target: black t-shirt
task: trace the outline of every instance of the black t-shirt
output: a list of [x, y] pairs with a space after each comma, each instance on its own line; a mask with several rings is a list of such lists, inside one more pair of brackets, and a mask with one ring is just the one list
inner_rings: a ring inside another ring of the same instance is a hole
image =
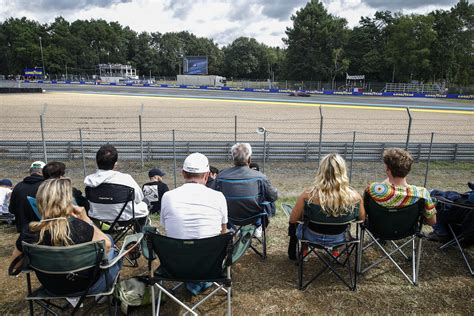
[[[96, 282], [100, 275], [97, 275], [94, 280], [91, 280], [94, 270], [92, 269], [77, 272], [73, 278], [71, 275], [66, 276], [63, 274], [54, 275], [50, 274], [45, 274], [39, 271], [35, 271], [40, 282], [46, 289], [58, 295], [62, 295], [76, 293], [85, 289], [88, 287], [91, 281]], [[74, 244], [79, 244], [92, 241], [94, 230], [92, 226], [82, 220], [72, 217], [69, 219], [70, 235], [69, 236]], [[39, 239], [39, 233], [30, 231], [28, 224], [21, 233], [16, 242], [16, 246], [19, 251], [22, 251], [22, 241], [29, 243], [37, 243]], [[46, 231], [41, 245], [52, 246], [51, 236], [48, 231]]]

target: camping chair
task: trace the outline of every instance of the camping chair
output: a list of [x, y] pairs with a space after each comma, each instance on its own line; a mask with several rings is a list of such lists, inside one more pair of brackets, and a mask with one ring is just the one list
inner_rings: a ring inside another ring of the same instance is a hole
[[[70, 302], [74, 307], [70, 315], [75, 314], [88, 297], [94, 297], [93, 304], [82, 314], [86, 315], [100, 298], [108, 296], [109, 306], [109, 314], [112, 314], [112, 295], [120, 273], [111, 283], [107, 285], [107, 290], [101, 293], [89, 294], [89, 290], [100, 274], [114, 265], [126, 255], [137, 247], [143, 237], [142, 233], [129, 235], [125, 238], [122, 248], [117, 256], [110, 262], [103, 259], [106, 257], [104, 241], [95, 241], [69, 246], [51, 246], [23, 243], [23, 254], [21, 268], [14, 268], [20, 260], [14, 260], [9, 269], [9, 275], [16, 275], [22, 272], [26, 273], [27, 287], [27, 296], [25, 300], [29, 301], [30, 315], [34, 314], [33, 302], [37, 304], [43, 308], [46, 316], [47, 312], [58, 315], [69, 307]], [[41, 285], [37, 290], [32, 290], [31, 278], [30, 273], [34, 270]], [[67, 300], [66, 304], [61, 305], [54, 300]], [[114, 315], [117, 313], [117, 305], [115, 305]], [[61, 293], [57, 290], [62, 288]]]
[[[456, 245], [459, 250], [468, 269], [471, 275], [474, 276], [474, 271], [472, 266], [468, 257], [469, 256], [464, 250], [461, 243], [464, 239], [463, 232], [456, 233], [456, 228], [457, 224], [447, 223], [447, 225], [451, 233], [453, 238], [439, 248], [443, 250], [451, 246]], [[474, 213], [474, 205], [463, 204], [461, 203], [456, 203], [450, 200], [440, 196], [436, 196], [437, 204], [437, 209], [439, 206], [439, 210], [444, 210], [448, 212], [450, 210], [445, 210], [447, 206], [453, 206], [462, 208]]]
[[[120, 204], [122, 205], [120, 210], [113, 221], [107, 221], [91, 218], [96, 223], [100, 229], [109, 234], [113, 237], [115, 243], [121, 240], [129, 231], [136, 232], [137, 222], [135, 217], [134, 204], [135, 193], [133, 188], [127, 186], [116, 184], [104, 183], [96, 187], [91, 187], [87, 186], [85, 189], [86, 197], [93, 208], [93, 204], [100, 204], [109, 205]], [[128, 204], [131, 203], [132, 209], [132, 218], [126, 220], [122, 220], [122, 215]]]
[[[146, 236], [148, 251], [148, 266], [150, 274], [150, 285], [152, 285], [152, 297], [155, 298], [155, 285], [159, 290], [157, 302], [153, 299], [152, 307], [153, 315], [159, 315], [162, 293], [168, 296], [186, 310], [186, 312], [197, 316], [196, 309], [211, 297], [221, 291], [225, 293], [227, 298], [227, 315], [232, 315], [232, 296], [231, 265], [243, 255], [249, 246], [255, 229], [255, 225], [249, 225], [241, 228], [239, 237], [233, 242], [233, 234], [229, 233], [203, 239], [185, 240], [175, 239], [161, 235], [156, 231], [147, 229]], [[212, 291], [192, 306], [188, 306], [176, 297], [175, 292], [185, 282], [213, 282]], [[159, 258], [160, 266], [154, 272], [152, 268], [152, 262], [155, 258], [154, 254]], [[165, 287], [164, 281], [179, 282], [177, 286], [170, 289]]]
[[[229, 224], [235, 228], [237, 236], [241, 227], [251, 224], [262, 227], [262, 237], [253, 236], [253, 240], [257, 241], [261, 246], [261, 250], [251, 243], [250, 248], [265, 261], [267, 254], [267, 247], [266, 226], [268, 226], [268, 215], [265, 209], [269, 202], [264, 200], [264, 188], [262, 179], [258, 178], [242, 179], [222, 179], [216, 178], [216, 189], [224, 194], [227, 200]], [[256, 204], [256, 210], [248, 211], [245, 206], [248, 202]]]
[[[298, 275], [298, 286], [300, 290], [305, 290], [308, 286], [328, 269], [351, 290], [356, 291], [357, 277], [358, 247], [360, 242], [359, 235], [358, 206], [352, 213], [338, 217], [330, 217], [323, 213], [319, 205], [305, 203], [303, 221], [299, 223], [302, 227], [302, 236], [304, 237], [310, 223], [320, 226], [330, 226], [334, 227], [338, 226], [343, 229], [352, 223], [356, 223], [356, 233], [355, 237], [350, 236], [349, 230], [345, 230], [346, 238], [344, 242], [329, 246], [304, 239], [299, 239], [297, 245]], [[304, 272], [305, 258], [311, 254], [315, 254], [324, 264], [324, 267], [318, 272], [308, 281], [304, 284]], [[348, 281], [339, 270], [341, 267], [346, 269], [349, 276]]]
[[[418, 285], [418, 277], [421, 254], [422, 238], [421, 230], [424, 207], [424, 199], [420, 199], [419, 201], [412, 205], [400, 208], [387, 208], [379, 205], [371, 198], [369, 194], [364, 193], [364, 203], [367, 216], [366, 222], [362, 224], [361, 237], [362, 244], [359, 248], [359, 257], [358, 272], [363, 273], [376, 266], [384, 260], [389, 259], [405, 277], [408, 281], [414, 285]], [[363, 252], [375, 244], [384, 253], [381, 257], [365, 268], [362, 268], [362, 260]], [[397, 253], [401, 254], [405, 260], [411, 260], [412, 270], [411, 277], [404, 271], [396, 261], [394, 257]], [[411, 259], [402, 249], [411, 244], [412, 247], [411, 252]], [[365, 234], [369, 235], [369, 242], [365, 247], [363, 243]], [[394, 241], [402, 241], [399, 243]]]

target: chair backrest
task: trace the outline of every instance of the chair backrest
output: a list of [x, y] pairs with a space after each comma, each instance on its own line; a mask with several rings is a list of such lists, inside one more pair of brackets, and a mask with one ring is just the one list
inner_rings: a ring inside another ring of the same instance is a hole
[[91, 208], [93, 208], [94, 204], [113, 205], [120, 205], [120, 210], [115, 218], [114, 223], [119, 221], [128, 203], [131, 202], [132, 208], [133, 218], [134, 216], [134, 199], [135, 193], [133, 188], [128, 186], [117, 184], [103, 183], [96, 187], [90, 187], [88, 185], [85, 189], [86, 197], [91, 204]]
[[359, 209], [359, 204], [356, 205], [353, 210], [344, 215], [336, 217], [325, 214], [322, 209], [320, 205], [309, 203], [306, 202], [304, 208], [304, 216], [303, 214], [304, 227], [306, 227], [311, 223], [312, 223], [311, 227], [315, 232], [324, 234], [328, 233], [333, 234], [339, 234], [345, 231], [350, 223], [358, 219]]
[[226, 262], [231, 260], [232, 254], [232, 234], [228, 233], [209, 238], [188, 240], [171, 238], [155, 232], [147, 231], [146, 235], [149, 251], [156, 253], [160, 261], [160, 270], [162, 274], [171, 279], [186, 281], [198, 281], [222, 278], [223, 274], [224, 260], [227, 258]]
[[104, 258], [105, 252], [105, 242], [102, 240], [67, 246], [46, 246], [22, 242], [24, 268], [34, 270], [41, 284], [51, 293], [58, 294], [76, 293], [88, 289], [91, 285], [91, 280], [96, 280], [100, 270], [100, 264]]
[[258, 217], [263, 213], [264, 193], [264, 186], [261, 178], [237, 179], [224, 179], [216, 178], [216, 190], [222, 192], [226, 198], [228, 209], [228, 216], [231, 222], [241, 225], [246, 225], [252, 223], [245, 220]]
[[424, 199], [420, 199], [415, 203], [406, 207], [396, 208], [391, 208], [383, 207], [373, 200], [367, 192], [364, 195], [364, 203], [367, 216], [366, 225], [370, 232], [375, 235], [375, 236], [385, 240], [395, 240], [405, 238], [421, 232], [422, 216], [424, 208]]

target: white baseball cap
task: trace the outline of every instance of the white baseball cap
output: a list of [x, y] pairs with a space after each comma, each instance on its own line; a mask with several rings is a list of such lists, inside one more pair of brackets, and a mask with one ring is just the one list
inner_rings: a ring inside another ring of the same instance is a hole
[[42, 161], [35, 161], [31, 164], [30, 169], [43, 169], [43, 168], [46, 164]]
[[209, 171], [209, 163], [208, 158], [204, 155], [200, 153], [193, 153], [188, 156], [185, 160], [183, 164], [183, 171], [185, 171], [191, 173], [204, 173]]

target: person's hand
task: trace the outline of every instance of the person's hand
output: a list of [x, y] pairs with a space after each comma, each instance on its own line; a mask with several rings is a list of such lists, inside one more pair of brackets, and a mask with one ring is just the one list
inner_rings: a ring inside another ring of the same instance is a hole
[[89, 219], [84, 207], [81, 207], [74, 205], [73, 206], [72, 214], [71, 215], [79, 219], [86, 221], [90, 220]]

